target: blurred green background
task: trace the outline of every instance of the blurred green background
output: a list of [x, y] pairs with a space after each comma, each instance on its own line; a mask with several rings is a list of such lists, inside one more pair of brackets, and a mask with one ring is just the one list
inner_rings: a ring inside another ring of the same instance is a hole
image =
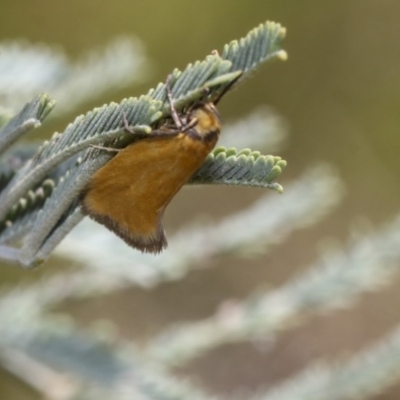
[[[221, 49], [224, 43], [243, 36], [253, 27], [268, 19], [281, 23], [288, 31], [284, 45], [290, 60], [261, 67], [254, 76], [225, 98], [219, 108], [224, 119], [233, 120], [245, 115], [260, 104], [268, 104], [277, 110], [289, 123], [289, 138], [284, 149], [277, 154], [290, 163], [279, 182], [283, 184], [294, 179], [308, 166], [324, 161], [334, 165], [345, 184], [346, 195], [341, 205], [317, 226], [299, 231], [282, 244], [275, 247], [264, 257], [252, 260], [221, 259], [217, 266], [192, 273], [182, 281], [163, 285], [151, 291], [136, 289], [86, 302], [66, 305], [66, 309], [84, 325], [99, 318], [110, 318], [118, 324], [122, 335], [142, 342], [172, 322], [202, 318], [211, 314], [222, 300], [229, 298], [243, 298], [255, 289], [277, 286], [296, 274], [317, 258], [320, 239], [336, 238], [344, 242], [353, 224], [364, 217], [377, 226], [394, 218], [399, 212], [400, 182], [399, 134], [400, 118], [400, 45], [400, 2], [393, 0], [302, 0], [235, 1], [230, 0], [191, 2], [178, 0], [137, 2], [125, 0], [102, 2], [95, 0], [44, 1], [3, 0], [0, 16], [0, 39], [25, 38], [30, 41], [62, 46], [71, 59], [94, 47], [103, 45], [118, 35], [133, 34], [142, 39], [154, 68], [147, 81], [138, 86], [105, 96], [60, 119], [48, 121], [41, 130], [43, 137], [60, 130], [76, 116], [104, 103], [142, 94], [165, 78], [174, 67], [183, 68], [189, 62], [201, 59], [213, 49]], [[328, 316], [315, 317], [310, 324], [282, 335], [272, 353], [259, 353], [250, 345], [225, 347], [191, 363], [181, 374], [192, 376], [212, 391], [229, 393], [239, 388], [249, 388], [283, 379], [315, 358], [358, 350], [396, 325], [400, 318], [400, 299], [397, 288], [400, 280], [397, 276], [389, 287], [379, 293], [365, 295], [356, 306]], [[251, 203], [261, 194], [259, 190], [221, 187], [182, 191], [171, 204], [166, 215], [165, 226], [170, 233], [198, 215], [208, 215], [217, 219]], [[1, 400], [38, 398], [13, 378], [0, 373]], [[10, 268], [0, 272], [4, 284], [26, 281], [53, 269], [57, 262], [51, 259], [43, 268], [33, 272], [17, 271]], [[398, 399], [395, 387], [389, 394], [376, 397], [380, 399]]]

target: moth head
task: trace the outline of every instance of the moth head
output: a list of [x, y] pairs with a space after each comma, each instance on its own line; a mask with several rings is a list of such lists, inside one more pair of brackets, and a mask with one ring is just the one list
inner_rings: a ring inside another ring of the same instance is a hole
[[218, 111], [213, 103], [200, 103], [195, 106], [192, 109], [189, 116], [189, 122], [194, 119], [198, 120], [195, 127], [196, 132], [201, 136], [206, 136], [212, 133], [219, 133], [221, 126], [220, 116]]

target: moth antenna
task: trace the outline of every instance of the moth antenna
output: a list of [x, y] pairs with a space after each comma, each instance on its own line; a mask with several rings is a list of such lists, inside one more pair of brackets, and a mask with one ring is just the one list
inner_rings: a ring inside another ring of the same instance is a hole
[[238, 76], [225, 87], [222, 91], [222, 92], [218, 94], [217, 98], [213, 101], [214, 105], [217, 105], [218, 103], [225, 94], [234, 86], [241, 77], [243, 73], [242, 71], [239, 76]]

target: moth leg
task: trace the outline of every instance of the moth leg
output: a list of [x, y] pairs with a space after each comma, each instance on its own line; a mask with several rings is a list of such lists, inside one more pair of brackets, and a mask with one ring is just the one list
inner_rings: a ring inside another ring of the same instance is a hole
[[[124, 130], [130, 133], [135, 135], [139, 133], [134, 131], [129, 125], [129, 123], [126, 116], [126, 112], [122, 113], [123, 120]], [[123, 149], [120, 149], [109, 147], [98, 145], [91, 145], [91, 147], [101, 150], [107, 151], [110, 152], [115, 152], [117, 153]]]
[[114, 148], [108, 147], [97, 145], [90, 145], [90, 147], [110, 152], [117, 152], [117, 153], [121, 151], [121, 149]]
[[179, 117], [177, 112], [174, 106], [171, 90], [170, 82], [172, 78], [172, 75], [168, 75], [165, 85], [167, 94], [167, 97], [170, 104], [171, 114], [177, 129], [181, 131], [181, 130], [183, 126], [184, 125]]
[[[150, 127], [146, 125], [144, 126], [138, 126], [136, 129], [136, 130], [130, 127], [129, 122], [127, 119], [126, 114], [124, 111], [122, 114], [123, 124], [123, 126], [125, 131], [130, 133], [134, 135], [139, 135], [143, 134], [147, 135], [148, 133], [147, 127], [148, 128], [150, 129]], [[147, 129], [142, 129], [145, 127]]]
[[129, 132], [129, 133], [133, 134], [137, 133], [129, 126], [129, 123], [126, 116], [126, 112], [122, 113], [124, 126], [125, 131]]
[[184, 126], [183, 126], [181, 130], [182, 132], [186, 132], [197, 125], [198, 121], [198, 119], [196, 118], [194, 118], [189, 121], [191, 122], [189, 122]]

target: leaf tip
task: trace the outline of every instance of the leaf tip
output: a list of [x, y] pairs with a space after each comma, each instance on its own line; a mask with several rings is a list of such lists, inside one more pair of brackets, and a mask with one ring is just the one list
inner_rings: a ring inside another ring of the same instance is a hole
[[288, 57], [288, 53], [284, 50], [279, 50], [276, 54], [276, 56], [279, 60], [283, 61], [287, 61]]

